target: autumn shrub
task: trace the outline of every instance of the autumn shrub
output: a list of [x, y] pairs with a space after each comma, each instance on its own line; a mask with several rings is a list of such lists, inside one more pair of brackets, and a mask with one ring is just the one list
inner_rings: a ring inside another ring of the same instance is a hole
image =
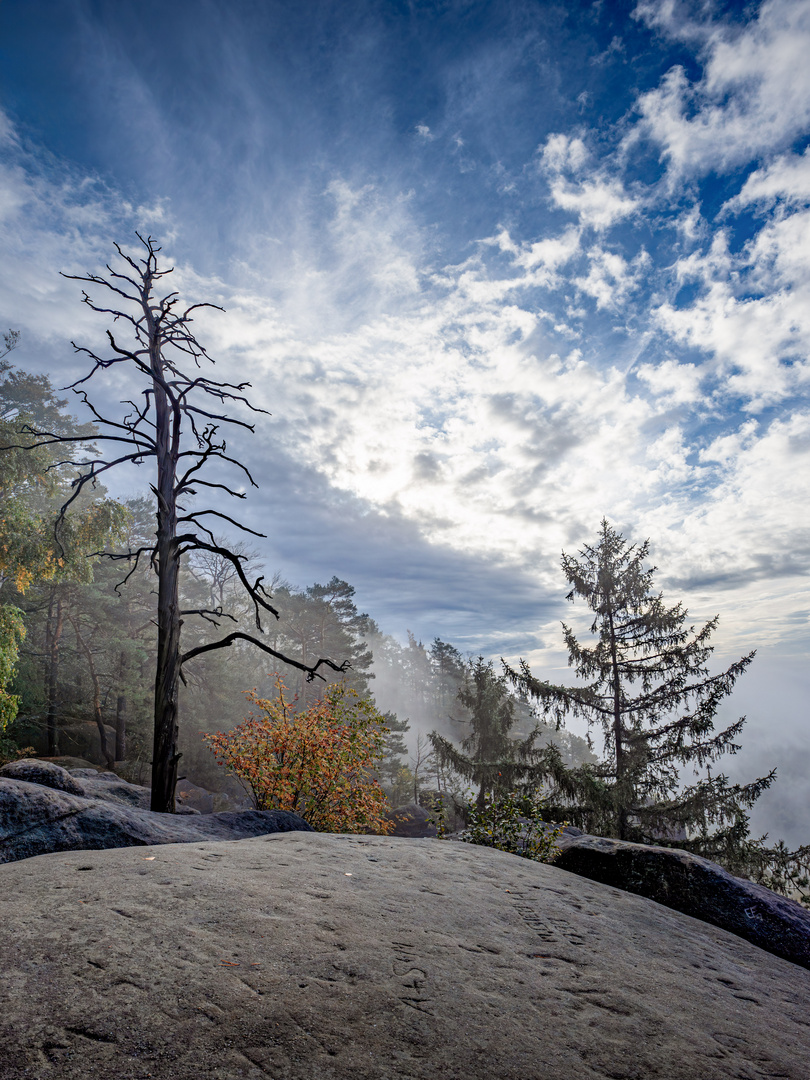
[[322, 701], [299, 713], [280, 676], [276, 678], [277, 693], [273, 699], [260, 699], [253, 690], [246, 695], [257, 711], [231, 731], [202, 736], [218, 761], [242, 782], [258, 810], [278, 809], [296, 812], [319, 832], [388, 833], [392, 827], [385, 817], [386, 799], [373, 771], [383, 755], [386, 726], [372, 703], [339, 684], [328, 687]]

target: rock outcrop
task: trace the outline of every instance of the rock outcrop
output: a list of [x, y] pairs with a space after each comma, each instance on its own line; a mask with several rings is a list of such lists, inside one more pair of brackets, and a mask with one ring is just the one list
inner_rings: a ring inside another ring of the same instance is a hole
[[102, 849], [138, 845], [170, 844], [212, 840], [231, 840], [284, 831], [311, 831], [311, 827], [297, 815], [279, 811], [224, 812], [202, 815], [196, 809], [184, 808], [175, 815], [152, 813], [149, 809], [149, 789], [126, 783], [114, 774], [81, 768], [70, 772], [53, 763], [28, 759], [6, 764], [0, 771], [0, 864], [56, 851]]
[[176, 788], [176, 800], [179, 805], [203, 814], [214, 813], [215, 795], [203, 787], [196, 785], [184, 778], [178, 781]]
[[[36, 784], [78, 796], [85, 796], [85, 787], [69, 770], [51, 762], [38, 759], [21, 759], [4, 764], [0, 769], [0, 779], [12, 779]], [[82, 775], [86, 770], [79, 769], [77, 774]], [[88, 773], [95, 770], [87, 770]]]
[[437, 829], [433, 822], [435, 815], [414, 803], [392, 808], [386, 814], [387, 820], [395, 825], [391, 835], [412, 838], [437, 836]]
[[493, 850], [435, 840], [293, 833], [224, 844], [201, 843], [54, 854], [0, 866], [0, 1075], [6, 1080], [261, 1080], [609, 1080], [727, 1080], [731, 1077], [806, 1080], [810, 1071], [809, 972], [724, 931], [629, 893]]
[[752, 882], [733, 876], [717, 864], [682, 850], [638, 844], [581, 834], [576, 830], [565, 830], [560, 841], [561, 852], [553, 865], [583, 877], [636, 894], [731, 932], [776, 955], [810, 969], [810, 913], [799, 904]]

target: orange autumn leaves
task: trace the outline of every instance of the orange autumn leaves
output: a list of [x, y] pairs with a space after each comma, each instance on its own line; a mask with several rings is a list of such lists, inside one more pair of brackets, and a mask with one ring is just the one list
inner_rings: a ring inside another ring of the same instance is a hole
[[296, 812], [318, 831], [388, 833], [392, 827], [385, 817], [386, 799], [374, 773], [375, 764], [382, 759], [386, 726], [373, 704], [341, 685], [329, 686], [322, 701], [297, 714], [281, 677], [276, 677], [277, 696], [271, 700], [260, 698], [252, 691], [246, 697], [258, 710], [231, 731], [202, 736], [220, 764], [237, 776], [250, 793], [257, 810], [278, 809]]

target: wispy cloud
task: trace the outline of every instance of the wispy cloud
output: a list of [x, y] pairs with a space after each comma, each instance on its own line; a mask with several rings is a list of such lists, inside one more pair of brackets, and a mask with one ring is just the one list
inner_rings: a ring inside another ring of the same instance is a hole
[[[623, 117], [587, 125], [595, 106], [578, 85], [568, 108], [551, 69], [550, 52], [532, 32], [450, 62], [419, 100], [393, 103], [383, 95], [375, 23], [346, 43], [347, 59], [329, 84], [341, 100], [356, 101], [361, 57], [375, 123], [354, 107], [328, 127], [322, 89], [315, 120], [288, 89], [304, 77], [279, 59], [284, 78], [247, 62], [227, 79], [229, 110], [190, 114], [163, 157], [151, 201], [124, 197], [125, 181], [68, 163], [24, 142], [7, 116], [0, 121], [5, 150], [0, 186], [2, 318], [23, 330], [34, 363], [68, 372], [73, 362], [67, 339], [100, 334], [56, 270], [91, 270], [110, 258], [111, 242], [144, 227], [162, 235], [182, 291], [223, 304], [228, 314], [201, 317], [198, 328], [222, 363], [254, 382], [254, 396], [274, 417], [241, 453], [265, 481], [250, 513], [273, 534], [267, 550], [296, 574], [341, 572], [392, 614], [430, 609], [451, 638], [454, 609], [467, 641], [506, 640], [534, 655], [562, 590], [558, 555], [590, 539], [603, 513], [636, 538], [649, 535], [672, 588], [697, 595], [700, 611], [725, 610], [724, 640], [795, 640], [807, 607], [806, 479], [810, 473], [807, 396], [810, 225], [808, 156], [790, 145], [808, 125], [804, 68], [786, 74], [794, 56], [810, 47], [810, 29], [800, 4], [774, 0], [737, 23], [673, 4], [638, 5], [636, 24], [692, 52], [699, 75], [672, 64], [641, 89]], [[527, 110], [532, 96], [517, 78], [532, 61], [557, 112], [537, 132], [520, 129], [523, 158], [513, 151], [497, 122], [509, 112], [495, 91]], [[129, 56], [116, 92], [145, 105], [143, 135], [171, 131], [165, 99]], [[610, 32], [589, 69], [632, 60], [632, 36]], [[111, 72], [122, 43], [101, 34], [100, 71]], [[534, 624], [518, 596], [529, 596], [540, 612]], [[237, 29], [223, 27], [231, 51], [241, 39]], [[718, 171], [726, 176], [720, 197], [711, 184]], [[524, 649], [515, 626], [526, 617]], [[395, 584], [408, 565], [402, 596]]]

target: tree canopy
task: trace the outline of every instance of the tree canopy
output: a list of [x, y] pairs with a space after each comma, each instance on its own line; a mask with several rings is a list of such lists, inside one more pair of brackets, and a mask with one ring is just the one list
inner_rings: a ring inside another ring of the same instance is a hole
[[[685, 843], [689, 837], [708, 856], [728, 855], [748, 837], [747, 810], [773, 780], [774, 772], [745, 785], [731, 784], [722, 773], [711, 774], [710, 764], [740, 748], [735, 741], [745, 722], [744, 717], [717, 733], [713, 727], [717, 709], [755, 657], [753, 651], [717, 674], [709, 674], [710, 639], [719, 622], [716, 616], [696, 630], [681, 602], [669, 607], [652, 585], [656, 568], [648, 566], [649, 541], [636, 547], [603, 520], [596, 544], [585, 546], [578, 556], [563, 555], [562, 568], [570, 587], [568, 601], [583, 600], [593, 616], [590, 628], [592, 643], [582, 644], [570, 626], [562, 624], [570, 664], [581, 681], [575, 685], [557, 685], [536, 678], [523, 660], [516, 670], [505, 664], [507, 676], [518, 689], [537, 702], [544, 715], [560, 725], [569, 716], [585, 718], [589, 726], [601, 729], [605, 754], [598, 766], [574, 770], [554, 769], [562, 793], [568, 800], [567, 814], [590, 831], [627, 840]], [[681, 773], [688, 765], [707, 773], [682, 787]]]
[[493, 662], [480, 656], [467, 663], [462, 685], [457, 694], [458, 702], [467, 710], [469, 731], [459, 747], [435, 730], [428, 735], [440, 765], [448, 767], [478, 786], [477, 807], [482, 810], [491, 794], [509, 792], [521, 783], [535, 785], [545, 776], [545, 751], [536, 745], [538, 732], [534, 729], [523, 741], [511, 737], [510, 732], [516, 721], [516, 701], [510, 693], [505, 677], [495, 672]]

